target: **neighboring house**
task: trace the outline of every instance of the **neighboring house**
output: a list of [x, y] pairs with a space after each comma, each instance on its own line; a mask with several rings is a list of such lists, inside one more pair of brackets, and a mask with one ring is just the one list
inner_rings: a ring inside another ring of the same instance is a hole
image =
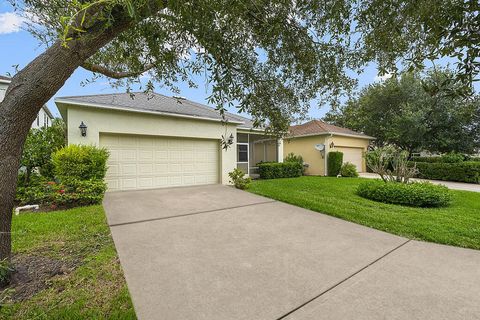
[[[288, 135], [284, 140], [283, 151], [284, 156], [290, 153], [302, 156], [304, 161], [308, 166], [306, 169], [306, 175], [327, 175], [326, 167], [328, 153], [332, 151], [339, 151], [343, 152], [343, 163], [348, 162], [352, 163], [357, 167], [357, 171], [362, 172], [366, 172], [366, 163], [364, 158], [364, 154], [371, 141], [375, 138], [352, 130], [328, 124], [319, 120], [313, 120], [304, 124], [291, 126]], [[323, 151], [318, 150], [323, 148]]]
[[[44, 105], [40, 110], [38, 114], [31, 127], [34, 128], [48, 127], [51, 125], [54, 118], [52, 114], [46, 105]], [[2, 101], [5, 95], [5, 93], [11, 81], [11, 78], [4, 76], [0, 76], [0, 101]]]
[[[249, 119], [226, 112], [227, 123], [223, 122], [219, 112], [207, 106], [181, 98], [164, 96], [159, 94], [135, 93], [133, 98], [127, 93], [64, 97], [54, 99], [68, 127], [68, 144], [89, 144], [107, 148], [110, 154], [106, 179], [109, 191], [128, 190], [221, 183], [225, 184], [229, 183], [228, 173], [237, 167], [252, 174], [256, 163], [263, 161], [281, 161], [283, 157], [282, 141], [272, 141], [265, 136], [263, 130], [255, 129]], [[222, 149], [221, 136], [231, 138], [233, 144], [226, 150]], [[79, 128], [82, 123], [87, 127], [84, 136]]]

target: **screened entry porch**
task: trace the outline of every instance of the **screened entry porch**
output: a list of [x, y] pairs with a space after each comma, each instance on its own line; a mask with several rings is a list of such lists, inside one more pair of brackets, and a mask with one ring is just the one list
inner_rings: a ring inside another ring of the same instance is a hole
[[243, 171], [252, 178], [258, 177], [257, 168], [258, 170], [257, 164], [260, 162], [281, 162], [283, 159], [283, 141], [281, 140], [275, 139], [270, 136], [266, 135], [262, 132], [257, 133], [247, 132], [239, 132], [237, 135], [237, 168]]

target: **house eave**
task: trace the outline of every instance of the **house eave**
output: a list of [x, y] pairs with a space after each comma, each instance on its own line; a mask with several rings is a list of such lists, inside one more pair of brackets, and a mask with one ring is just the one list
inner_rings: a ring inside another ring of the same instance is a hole
[[307, 134], [303, 135], [289, 136], [285, 137], [285, 139], [291, 139], [307, 137], [316, 136], [322, 136], [326, 135], [333, 136], [341, 136], [357, 138], [362, 139], [370, 140], [374, 140], [377, 138], [365, 135], [359, 135], [343, 133], [331, 132], [322, 132], [324, 133], [319, 133]]
[[159, 111], [155, 111], [141, 110], [121, 107], [95, 103], [89, 103], [73, 101], [67, 99], [57, 98], [54, 100], [56, 104], [70, 105], [103, 109], [119, 111], [139, 113], [145, 114], [149, 114], [163, 116], [199, 120], [219, 122], [225, 122], [229, 124], [235, 124], [240, 125], [245, 123], [232, 120], [224, 121], [221, 119], [217, 119], [205, 117], [178, 114]]

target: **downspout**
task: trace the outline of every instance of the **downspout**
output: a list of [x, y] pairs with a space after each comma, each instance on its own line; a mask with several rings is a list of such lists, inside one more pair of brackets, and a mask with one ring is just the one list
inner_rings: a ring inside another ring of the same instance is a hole
[[327, 159], [329, 151], [330, 146], [329, 148], [330, 143], [329, 138], [332, 138], [334, 134], [330, 133], [330, 136], [327, 137], [325, 141], [325, 147], [324, 164], [324, 176], [328, 176], [328, 165]]

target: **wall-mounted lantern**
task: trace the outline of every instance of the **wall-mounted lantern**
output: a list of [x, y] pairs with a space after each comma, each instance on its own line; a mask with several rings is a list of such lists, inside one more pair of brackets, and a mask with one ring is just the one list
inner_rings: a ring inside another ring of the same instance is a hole
[[85, 137], [87, 133], [87, 127], [84, 123], [83, 121], [82, 121], [79, 127], [80, 131], [82, 137]]
[[232, 132], [231, 135], [229, 137], [228, 142], [229, 144], [233, 144], [234, 137]]
[[332, 150], [335, 146], [333, 141], [332, 141], [329, 146]]

